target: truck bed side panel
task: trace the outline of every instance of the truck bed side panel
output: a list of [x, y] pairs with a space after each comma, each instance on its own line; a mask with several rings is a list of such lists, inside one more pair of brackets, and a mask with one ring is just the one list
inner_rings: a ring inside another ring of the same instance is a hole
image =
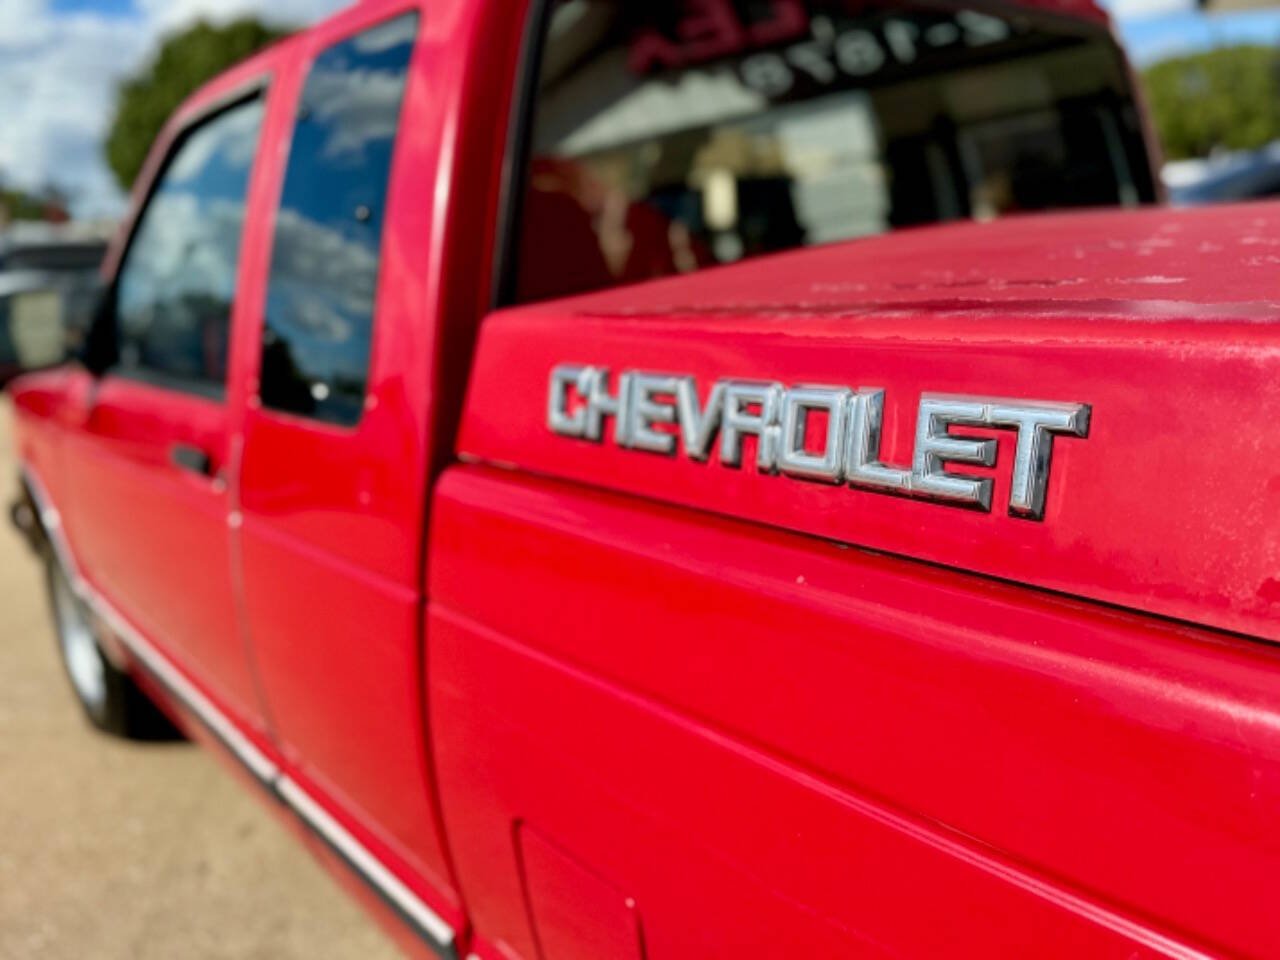
[[1280, 925], [1266, 879], [1280, 867], [1280, 717], [1272, 692], [1280, 656], [1272, 649], [1192, 628], [761, 527], [480, 466], [448, 471], [436, 494], [431, 537], [428, 679], [445, 818], [463, 890], [478, 930], [533, 957], [515, 837], [525, 823], [633, 898], [653, 956], [841, 956], [853, 953], [1101, 956], [1226, 950], [1259, 955], [1280, 951]]
[[[1280, 307], [1274, 302], [1275, 264], [1256, 252], [1280, 232], [1280, 204], [1248, 209], [1077, 214], [933, 228], [798, 252], [575, 299], [523, 306], [485, 320], [458, 449], [469, 458], [671, 502], [1280, 642], [1280, 400]], [[706, 463], [619, 445], [615, 417], [606, 422], [600, 442], [555, 434], [547, 426], [548, 375], [560, 363], [607, 368], [613, 393], [624, 371], [692, 376], [702, 399], [723, 379], [884, 390], [883, 462], [911, 465], [922, 393], [1089, 404], [1092, 412], [1088, 436], [1055, 439], [1043, 523], [1009, 516], [1012, 431], [986, 431], [1000, 445], [995, 470], [959, 465], [955, 472], [994, 479], [992, 510], [963, 510], [844, 484], [802, 482], [757, 471], [749, 445], [742, 468], [727, 469], [714, 449]]]

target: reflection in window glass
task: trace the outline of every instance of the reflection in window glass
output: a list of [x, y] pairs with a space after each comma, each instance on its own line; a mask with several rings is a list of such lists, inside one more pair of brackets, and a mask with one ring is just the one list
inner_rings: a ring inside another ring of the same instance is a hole
[[905, 226], [1063, 206], [1133, 204], [1155, 198], [1150, 165], [1123, 58], [1101, 22], [988, 11], [896, 0], [663, 0], [659, 2], [559, 0], [550, 19], [535, 102], [516, 282], [516, 299], [540, 299], [691, 270], [767, 252], [873, 234]]
[[257, 97], [227, 109], [189, 132], [178, 145], [145, 207], [119, 273], [117, 311], [120, 369], [175, 379], [195, 385], [221, 387], [225, 382], [228, 338], [248, 180], [256, 148], [263, 109]]
[[265, 406], [340, 424], [358, 422], [363, 404], [369, 363], [380, 244], [388, 179], [402, 95], [418, 19], [407, 14], [326, 50], [317, 58], [305, 86], [290, 153], [275, 234], [262, 353], [261, 398]]

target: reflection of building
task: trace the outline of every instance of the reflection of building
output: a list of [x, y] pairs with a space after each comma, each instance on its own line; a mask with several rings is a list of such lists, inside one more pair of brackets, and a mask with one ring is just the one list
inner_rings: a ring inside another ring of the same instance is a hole
[[836, 0], [798, 0], [785, 6], [799, 19], [786, 36], [757, 41], [759, 23], [748, 19], [733, 37], [704, 38], [696, 4], [673, 2], [670, 8], [694, 18], [681, 29], [647, 6], [622, 7], [599, 0], [563, 0], [553, 20], [533, 138], [535, 159], [523, 224], [528, 237], [556, 234], [561, 245], [533, 252], [531, 258], [574, 255], [574, 274], [526, 257], [525, 296], [543, 296], [637, 280], [758, 254], [960, 218], [988, 219], [1007, 213], [1075, 206], [1131, 205], [1154, 198], [1153, 176], [1126, 65], [1102, 24], [992, 13], [870, 0], [853, 6]]

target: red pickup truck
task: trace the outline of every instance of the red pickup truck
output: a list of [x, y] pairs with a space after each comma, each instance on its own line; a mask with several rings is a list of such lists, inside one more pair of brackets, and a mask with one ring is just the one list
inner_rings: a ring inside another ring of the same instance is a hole
[[485, 958], [1280, 955], [1280, 554], [1280, 206], [1160, 210], [1143, 114], [1105, 17], [1086, 0], [962, 6], [867, 0], [672, 0], [660, 3], [372, 0], [278, 45], [215, 81], [185, 105], [159, 140], [107, 266], [103, 304], [79, 361], [14, 383], [23, 496], [13, 513], [43, 555], [71, 684], [94, 724], [144, 736], [163, 713], [245, 773], [414, 952]]

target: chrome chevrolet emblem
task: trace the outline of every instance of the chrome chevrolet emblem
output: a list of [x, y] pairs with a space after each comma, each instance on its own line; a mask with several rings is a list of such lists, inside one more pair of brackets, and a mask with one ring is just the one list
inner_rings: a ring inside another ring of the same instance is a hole
[[[996, 428], [1017, 431], [1008, 508], [1010, 516], [1031, 519], [1043, 518], [1055, 435], [1087, 437], [1091, 410], [1087, 404], [923, 394], [919, 404], [913, 456], [910, 468], [885, 464], [879, 459], [885, 397], [883, 389], [821, 386], [784, 387], [781, 383], [723, 379], [715, 382], [702, 403], [693, 377], [626, 370], [618, 376], [616, 390], [609, 389], [610, 373], [603, 367], [565, 364], [551, 370], [547, 414], [548, 428], [558, 435], [601, 442], [606, 418], [613, 419], [613, 440], [623, 448], [674, 456], [678, 445], [691, 460], [706, 461], [718, 439], [720, 464], [734, 468], [742, 465], [744, 436], [756, 436], [756, 465], [763, 472], [931, 500], [990, 511], [993, 480], [946, 472], [945, 464], [996, 466], [996, 440], [952, 435], [951, 426]], [[825, 414], [825, 434], [812, 450], [807, 442], [812, 413]]]

